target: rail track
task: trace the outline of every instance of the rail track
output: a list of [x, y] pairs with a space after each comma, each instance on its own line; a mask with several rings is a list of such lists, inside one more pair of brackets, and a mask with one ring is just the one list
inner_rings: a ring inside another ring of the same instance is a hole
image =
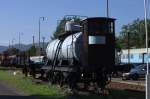
[[129, 81], [131, 80], [125, 81], [113, 79], [110, 84], [107, 85], [107, 88], [112, 88], [126, 90], [138, 91], [145, 92], [145, 81]]
[[[145, 92], [145, 81], [132, 81], [130, 80], [124, 81], [119, 78], [117, 79], [112, 79], [112, 80], [106, 87], [106, 89], [116, 89], [127, 90], [138, 91]], [[44, 81], [40, 79], [33, 79], [34, 84], [35, 83], [42, 84], [46, 84], [49, 82], [45, 81]], [[0, 70], [16, 70], [21, 71], [21, 69], [19, 68], [12, 68], [4, 67], [0, 67]], [[82, 83], [79, 83], [78, 85], [79, 89], [82, 89], [80, 90], [84, 91], [86, 90], [82, 90], [84, 86]], [[96, 89], [92, 86], [89, 86], [88, 88], [88, 92], [93, 92], [91, 91]]]
[[[126, 90], [138, 92], [145, 92], [145, 87], [144, 83], [135, 82], [129, 81], [123, 81], [119, 80], [121, 81], [116, 80], [112, 80], [106, 87], [106, 90], [104, 92], [100, 92], [99, 90], [99, 93], [97, 89], [92, 83], [91, 85], [86, 87], [87, 88], [84, 88], [84, 84], [82, 83], [78, 83], [77, 85], [77, 89], [75, 93], [80, 94], [92, 94], [90, 93], [94, 94], [92, 93], [96, 94], [94, 93], [98, 94], [96, 93], [100, 94], [98, 93], [103, 94], [109, 94], [109, 90], [111, 89]], [[33, 82], [39, 84], [48, 84], [48, 83], [47, 81], [43, 81], [38, 79], [34, 79]]]

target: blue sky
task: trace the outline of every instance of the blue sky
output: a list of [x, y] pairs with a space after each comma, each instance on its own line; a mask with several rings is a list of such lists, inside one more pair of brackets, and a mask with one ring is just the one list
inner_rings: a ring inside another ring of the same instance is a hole
[[[33, 34], [35, 37], [35, 41], [38, 42], [38, 21], [41, 16], [47, 17], [47, 20], [43, 21], [41, 24], [41, 36], [42, 36], [46, 37], [46, 41], [49, 41], [52, 34], [55, 30], [56, 28], [57, 20], [58, 20], [62, 19], [64, 15], [82, 15], [90, 17], [99, 16], [103, 17], [106, 16], [106, 0], [0, 0], [0, 35], [0, 45], [5, 45], [12, 44], [12, 39], [15, 39], [13, 43], [18, 43], [18, 38], [19, 32], [24, 34], [22, 35], [21, 36], [21, 42], [27, 44], [32, 42], [32, 38]], [[127, 24], [131, 22], [135, 19], [139, 18], [143, 19], [144, 17], [143, 0], [109, 0], [110, 13], [110, 17], [116, 18], [116, 32], [120, 31], [122, 25]], [[148, 18], [150, 15], [150, 2], [148, 2], [148, 7], [149, 5], [148, 12]]]

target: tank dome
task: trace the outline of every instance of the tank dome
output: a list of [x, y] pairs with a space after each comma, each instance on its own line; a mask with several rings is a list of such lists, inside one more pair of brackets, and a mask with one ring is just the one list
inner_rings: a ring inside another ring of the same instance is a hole
[[66, 22], [65, 27], [65, 31], [68, 32], [79, 32], [80, 30], [80, 26], [74, 22], [73, 18], [72, 20]]

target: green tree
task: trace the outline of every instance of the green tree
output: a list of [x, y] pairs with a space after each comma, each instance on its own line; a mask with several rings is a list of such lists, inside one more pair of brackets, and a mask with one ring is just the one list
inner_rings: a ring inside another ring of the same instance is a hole
[[2, 53], [9, 55], [16, 55], [21, 51], [18, 49], [14, 48], [10, 48], [8, 49]]
[[[145, 25], [144, 20], [137, 19], [135, 20], [131, 23], [126, 25], [123, 25], [123, 26], [120, 33], [119, 37], [117, 37], [118, 39], [117, 38], [117, 43], [120, 47], [124, 49], [128, 48], [128, 42], [131, 49], [131, 47], [137, 48], [141, 48], [145, 47]], [[150, 19], [148, 19], [148, 34], [149, 34], [150, 34], [150, 27]], [[149, 44], [150, 44], [150, 40], [149, 40]], [[150, 36], [149, 36], [150, 39]]]
[[31, 56], [36, 56], [36, 54], [38, 50], [35, 46], [31, 46], [27, 51], [26, 53], [30, 55]]
[[120, 38], [116, 37], [115, 46], [117, 52], [120, 52], [121, 50], [121, 45], [119, 43], [119, 39]]
[[60, 23], [59, 21], [58, 24], [56, 28], [56, 31], [54, 32], [52, 37], [51, 38], [51, 39], [55, 39], [58, 38], [59, 35], [65, 32], [65, 25], [68, 20], [74, 19], [74, 21], [78, 24], [80, 24], [81, 19], [78, 17], [66, 17], [68, 18], [64, 17], [61, 21], [60, 19]]

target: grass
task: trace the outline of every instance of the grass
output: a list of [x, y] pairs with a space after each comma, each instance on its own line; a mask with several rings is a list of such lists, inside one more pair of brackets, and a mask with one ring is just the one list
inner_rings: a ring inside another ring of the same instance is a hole
[[27, 94], [31, 96], [34, 96], [40, 99], [145, 99], [145, 93], [138, 92], [134, 92], [125, 90], [118, 90], [112, 89], [110, 90], [110, 94], [106, 96], [94, 95], [69, 95], [66, 91], [65, 89], [60, 88], [56, 86], [49, 86], [46, 84], [36, 84], [32, 82], [32, 78], [29, 77], [25, 78], [21, 73], [15, 76], [14, 76], [12, 71], [6, 71], [0, 70], [0, 80], [6, 81], [9, 84], [19, 89], [24, 91]]

